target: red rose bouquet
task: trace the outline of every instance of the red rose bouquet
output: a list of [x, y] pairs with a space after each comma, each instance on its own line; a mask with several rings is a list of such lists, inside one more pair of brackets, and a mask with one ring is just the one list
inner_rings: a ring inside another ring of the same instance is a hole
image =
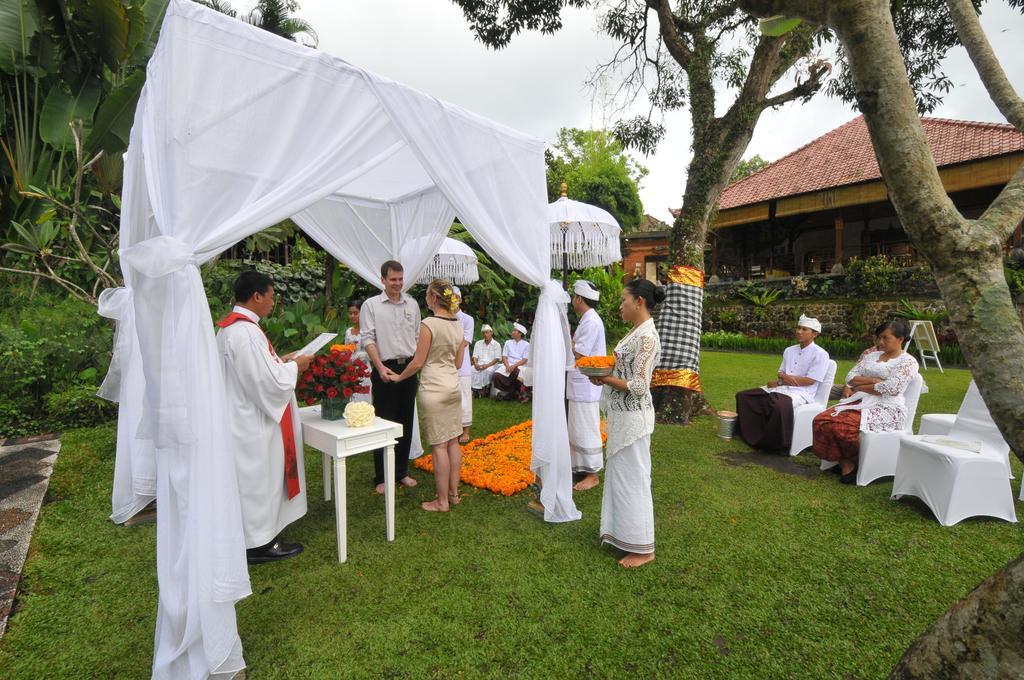
[[299, 378], [296, 390], [297, 397], [308, 405], [312, 405], [318, 401], [341, 398], [347, 401], [356, 393], [365, 394], [370, 392], [370, 386], [362, 384], [365, 378], [369, 377], [369, 368], [365, 362], [353, 357], [353, 353], [347, 346], [332, 345], [328, 352], [314, 357], [308, 368]]

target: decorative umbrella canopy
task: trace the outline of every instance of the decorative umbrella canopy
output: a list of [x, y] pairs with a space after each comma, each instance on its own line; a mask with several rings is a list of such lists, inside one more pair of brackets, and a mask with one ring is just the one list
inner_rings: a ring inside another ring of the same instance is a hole
[[437, 253], [433, 258], [419, 277], [418, 282], [422, 284], [428, 284], [435, 278], [445, 279], [457, 285], [465, 285], [475, 282], [479, 279], [479, 275], [476, 256], [470, 247], [460, 241], [450, 238], [445, 238]]
[[610, 265], [621, 260], [620, 239], [621, 227], [613, 216], [601, 208], [570, 199], [564, 194], [564, 183], [562, 197], [549, 204], [549, 214], [551, 249], [551, 269], [582, 269], [590, 267]]

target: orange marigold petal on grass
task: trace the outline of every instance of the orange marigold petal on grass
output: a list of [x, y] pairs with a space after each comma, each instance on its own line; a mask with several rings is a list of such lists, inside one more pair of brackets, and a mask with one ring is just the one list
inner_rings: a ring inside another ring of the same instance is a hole
[[[529, 466], [532, 456], [532, 421], [527, 421], [480, 439], [474, 440], [463, 447], [462, 482], [506, 496], [511, 496], [528, 487], [536, 479]], [[433, 472], [432, 456], [427, 455], [415, 460], [414, 465], [420, 469]]]

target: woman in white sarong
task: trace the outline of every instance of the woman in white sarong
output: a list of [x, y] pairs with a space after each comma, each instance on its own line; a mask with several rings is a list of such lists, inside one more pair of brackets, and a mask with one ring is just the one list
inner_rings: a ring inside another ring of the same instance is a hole
[[[372, 365], [362, 343], [360, 336], [359, 315], [363, 300], [351, 300], [347, 309], [348, 318], [352, 326], [345, 330], [344, 343], [356, 345], [356, 350], [353, 354], [353, 358], [361, 359], [368, 366]], [[355, 393], [349, 401], [371, 403], [373, 395], [369, 391], [365, 393]], [[369, 374], [361, 383], [367, 387], [371, 387], [371, 380]]]
[[650, 387], [653, 372], [660, 354], [660, 340], [651, 315], [653, 308], [665, 299], [665, 290], [641, 278], [627, 284], [622, 294], [620, 313], [623, 320], [633, 325], [633, 329], [615, 347], [616, 365], [611, 375], [590, 380], [605, 387], [602, 400], [608, 415], [607, 456], [600, 528], [600, 542], [610, 544], [627, 553], [618, 563], [627, 568], [639, 567], [654, 560], [654, 517], [651, 484], [650, 438], [654, 429], [655, 417]]

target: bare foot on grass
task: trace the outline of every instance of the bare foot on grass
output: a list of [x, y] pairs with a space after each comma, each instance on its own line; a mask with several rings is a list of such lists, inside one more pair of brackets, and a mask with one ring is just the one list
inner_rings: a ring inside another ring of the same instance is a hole
[[620, 565], [625, 568], [636, 568], [655, 561], [655, 553], [645, 554], [627, 553], [623, 558], [618, 561]]
[[448, 499], [449, 505], [457, 505], [461, 503], [461, 497], [457, 494], [449, 494]]
[[426, 511], [431, 512], [449, 512], [448, 502], [444, 502], [440, 499], [435, 499], [431, 501], [422, 503], [421, 508]]
[[375, 493], [378, 495], [383, 495], [385, 492], [385, 485], [382, 483], [375, 485]]
[[417, 486], [418, 482], [413, 478], [409, 476], [405, 476], [400, 480], [400, 484], [408, 488], [411, 488]]
[[585, 491], [598, 486], [600, 482], [598, 475], [591, 472], [573, 487], [577, 491]]

